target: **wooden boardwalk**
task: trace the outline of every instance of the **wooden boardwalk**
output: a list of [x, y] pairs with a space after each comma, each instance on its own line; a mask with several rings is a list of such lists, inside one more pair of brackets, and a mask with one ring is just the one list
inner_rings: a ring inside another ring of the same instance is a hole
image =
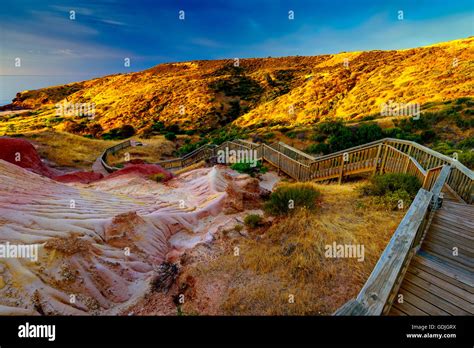
[[[436, 212], [422, 245], [410, 263], [392, 307], [388, 315], [474, 315], [474, 278], [473, 274], [474, 266], [474, 207], [458, 201], [450, 192], [444, 191], [445, 197], [442, 208]], [[457, 255], [454, 255], [454, 248], [457, 248]]]

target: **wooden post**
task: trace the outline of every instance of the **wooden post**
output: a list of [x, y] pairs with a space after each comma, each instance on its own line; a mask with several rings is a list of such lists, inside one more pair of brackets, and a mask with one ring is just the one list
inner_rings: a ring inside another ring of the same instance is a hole
[[430, 177], [431, 171], [432, 170], [427, 170], [426, 173], [426, 175], [423, 181], [422, 188], [426, 189], [426, 186]]
[[375, 175], [377, 171], [378, 163], [382, 147], [382, 144], [379, 144], [377, 151], [377, 154], [376, 155], [374, 169], [372, 175]]
[[384, 169], [388, 153], [389, 149], [388, 147], [386, 148], [385, 149], [385, 150], [381, 165], [380, 169], [380, 173], [383, 174]]
[[278, 173], [280, 176], [280, 153], [278, 150], [277, 154], [278, 152], [278, 161], [277, 159], [278, 164], [277, 162], [278, 168]]
[[341, 184], [342, 182], [343, 175], [344, 163], [344, 154], [341, 155], [341, 160], [340, 173], [338, 183]]
[[406, 162], [404, 168], [403, 173], [406, 173], [408, 169], [409, 164], [411, 159], [410, 160], [410, 156], [409, 156], [407, 157], [406, 158]]

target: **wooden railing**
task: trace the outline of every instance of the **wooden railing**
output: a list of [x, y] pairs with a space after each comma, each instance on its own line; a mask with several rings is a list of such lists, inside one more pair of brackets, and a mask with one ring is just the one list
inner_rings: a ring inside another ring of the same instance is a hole
[[441, 190], [448, 178], [451, 170], [450, 165], [443, 165], [440, 170], [436, 169], [437, 176], [430, 190], [421, 188], [382, 254], [368, 279], [356, 298], [346, 303], [336, 311], [334, 315], [380, 315], [387, 314], [391, 307], [410, 262], [422, 242], [431, 222], [434, 213], [440, 206], [441, 202], [440, 198]]
[[209, 158], [213, 156], [214, 150], [214, 146], [206, 144], [191, 152], [182, 157], [165, 160], [155, 163], [168, 170], [182, 168], [189, 166], [195, 163]]
[[[161, 161], [156, 163], [169, 170], [185, 167], [197, 162], [215, 157], [218, 150], [222, 150], [226, 148], [236, 150], [256, 150], [257, 158], [269, 162], [294, 179], [300, 181], [325, 181], [337, 179], [341, 183], [344, 177], [366, 173], [373, 174], [378, 173], [407, 173], [417, 176], [423, 184], [424, 188], [429, 190], [438, 176], [442, 165], [447, 164], [451, 166], [451, 171], [446, 183], [452, 192], [468, 203], [472, 203], [474, 173], [456, 160], [413, 142], [390, 138], [386, 138], [366, 144], [354, 147], [316, 158], [281, 142], [270, 144], [258, 144], [240, 139], [225, 142], [218, 146], [205, 145], [182, 157]], [[108, 154], [113, 153], [125, 147], [130, 146], [130, 142], [126, 141], [106, 150], [102, 157], [102, 163], [105, 169], [110, 172], [119, 169], [108, 165], [106, 159]]]
[[120, 150], [131, 146], [131, 140], [127, 140], [123, 142], [106, 149], [101, 155], [100, 158], [101, 163], [105, 170], [110, 173], [120, 169], [120, 168], [108, 165], [107, 161], [107, 157], [114, 154]]
[[439, 153], [422, 145], [410, 141], [388, 138], [387, 139], [383, 139], [384, 143], [392, 146], [405, 153], [417, 161], [421, 167], [427, 170], [438, 167], [445, 164], [449, 164], [452, 168], [449, 176], [447, 180], [447, 184], [452, 190], [455, 193], [467, 203], [472, 203], [473, 199], [473, 185], [474, 175], [472, 171], [455, 159]]

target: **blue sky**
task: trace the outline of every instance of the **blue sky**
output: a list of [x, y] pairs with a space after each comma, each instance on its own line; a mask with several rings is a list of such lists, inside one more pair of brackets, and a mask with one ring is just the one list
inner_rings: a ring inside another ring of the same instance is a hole
[[[55, 84], [109, 74], [142, 70], [163, 62], [209, 59], [323, 54], [357, 50], [410, 48], [470, 36], [474, 33], [474, 0], [307, 0], [154, 0], [100, 0], [96, 1], [74, 0], [3, 0], [0, 15], [0, 75], [3, 89], [13, 88], [5, 76], [18, 88], [28, 81], [27, 76], [42, 75], [40, 84]], [[131, 58], [131, 67], [123, 67], [125, 57]], [[70, 10], [75, 10], [76, 20], [69, 20]], [[21, 58], [21, 67], [14, 67], [16, 57]], [[404, 20], [398, 20], [398, 10], [404, 11]], [[179, 10], [184, 10], [185, 20], [179, 20]], [[288, 11], [294, 11], [294, 20], [289, 20]]]

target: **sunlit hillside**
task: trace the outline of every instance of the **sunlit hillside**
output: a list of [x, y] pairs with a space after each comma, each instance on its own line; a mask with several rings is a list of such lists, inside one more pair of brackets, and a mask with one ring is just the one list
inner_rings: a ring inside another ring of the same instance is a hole
[[[240, 126], [283, 124], [292, 126], [302, 124], [314, 123], [326, 118], [340, 117], [346, 120], [356, 120], [368, 115], [380, 114], [382, 104], [391, 100], [398, 103], [418, 103], [422, 104], [472, 96], [474, 69], [474, 37], [424, 47], [395, 51], [377, 51], [345, 53], [308, 57], [261, 58], [234, 60], [196, 61], [184, 63], [162, 64], [142, 72], [113, 75], [82, 82], [19, 93], [14, 101], [14, 106], [32, 109], [36, 111], [2, 119], [0, 123], [0, 134], [21, 132], [48, 127], [64, 130], [79, 128], [106, 131], [122, 125], [131, 125], [139, 132], [146, 132], [155, 122], [160, 121], [167, 125], [177, 124], [182, 129], [209, 130], [231, 123]], [[94, 103], [96, 116], [92, 119], [75, 115], [56, 115], [55, 103]]]

